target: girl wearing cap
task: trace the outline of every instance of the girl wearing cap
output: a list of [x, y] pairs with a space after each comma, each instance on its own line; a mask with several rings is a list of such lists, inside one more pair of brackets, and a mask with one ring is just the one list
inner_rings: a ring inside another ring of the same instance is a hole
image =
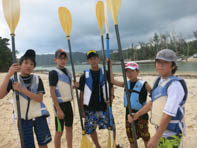
[[[147, 92], [151, 92], [151, 88], [147, 82], [143, 80], [138, 79], [139, 70], [139, 66], [137, 63], [133, 62], [129, 62], [125, 65], [126, 75], [129, 80], [128, 81], [128, 88], [131, 93], [130, 96], [130, 100], [132, 109], [132, 113], [136, 113], [137, 112], [146, 104], [147, 96]], [[137, 138], [142, 138], [146, 147], [147, 147], [147, 143], [150, 138], [150, 134], [148, 130], [148, 115], [146, 112], [146, 114], [139, 116], [139, 117], [135, 122]], [[124, 94], [124, 106], [126, 109], [126, 117], [125, 115], [126, 123], [126, 131], [128, 139], [130, 143], [130, 148], [134, 148], [134, 140], [132, 136], [132, 130], [131, 125], [128, 120], [128, 118], [129, 112], [127, 103], [126, 92]], [[124, 87], [124, 82], [121, 82], [114, 79], [112, 71], [112, 67], [111, 70], [111, 79], [112, 84], [122, 87]]]
[[[49, 113], [46, 108], [46, 107], [43, 103], [43, 95], [45, 92], [44, 88], [43, 83], [40, 77], [32, 73], [36, 65], [35, 58], [35, 51], [33, 50], [27, 50], [25, 54], [21, 57], [20, 61], [20, 65], [16, 64], [13, 64], [10, 68], [5, 78], [0, 87], [0, 99], [1, 99], [6, 96], [11, 89], [13, 90], [14, 94], [13, 98], [17, 98], [14, 96], [16, 96], [15, 91], [19, 91], [20, 108], [21, 112], [22, 130], [24, 141], [24, 147], [27, 148], [35, 148], [33, 131], [34, 129], [35, 133], [39, 147], [40, 148], [47, 148], [47, 144], [52, 140], [48, 125], [46, 119], [49, 115]], [[19, 72], [20, 70], [20, 74], [17, 74], [18, 80], [18, 82], [15, 82], [13, 76], [15, 72]], [[14, 99], [14, 105], [15, 113], [17, 112], [16, 107], [16, 99]]]
[[148, 144], [148, 148], [175, 148], [182, 147], [182, 136], [185, 132], [184, 115], [184, 105], [186, 101], [187, 97], [187, 87], [183, 79], [175, 76], [174, 75], [177, 69], [176, 63], [177, 59], [175, 52], [169, 49], [163, 49], [157, 53], [155, 60], [156, 62], [155, 67], [156, 65], [156, 70], [160, 76], [155, 80], [153, 87], [151, 101], [145, 105], [143, 109], [139, 112], [134, 115], [134, 121], [139, 116], [145, 113], [152, 108], [151, 122], [156, 128], [156, 132], [153, 137], [149, 140]]

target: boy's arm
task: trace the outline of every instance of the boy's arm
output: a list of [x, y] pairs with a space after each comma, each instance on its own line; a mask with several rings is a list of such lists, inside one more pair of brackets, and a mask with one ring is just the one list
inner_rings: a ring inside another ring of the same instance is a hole
[[136, 120], [141, 116], [149, 111], [150, 111], [150, 110], [152, 106], [152, 101], [150, 101], [142, 107], [136, 114], [135, 112], [134, 119], [135, 120]]
[[110, 82], [113, 84], [120, 87], [124, 87], [124, 82], [122, 82], [118, 81], [114, 79]]
[[37, 89], [38, 93], [34, 93], [23, 87], [18, 82], [14, 82], [13, 87], [13, 89], [18, 91], [19, 92], [24, 94], [30, 98], [31, 99], [37, 102], [42, 102], [43, 100], [43, 95], [45, 92], [43, 83], [40, 77], [39, 78], [38, 88]]
[[33, 93], [25, 88], [22, 87], [18, 82], [14, 82], [13, 87], [13, 89], [18, 91], [19, 92], [24, 94], [30, 98], [31, 99], [37, 102], [42, 102], [43, 100], [43, 93], [39, 93], [37, 94]]
[[114, 79], [114, 75], [112, 69], [112, 64], [111, 60], [107, 61], [110, 63], [110, 76], [111, 80], [110, 78], [112, 84], [122, 87], [124, 87], [124, 82], [121, 82]]
[[49, 85], [51, 97], [56, 110], [56, 114], [57, 118], [62, 119], [64, 118], [64, 114], [61, 108], [60, 107], [57, 96], [56, 95], [56, 88], [58, 81], [58, 75], [56, 71], [54, 70], [53, 70], [49, 72]]
[[3, 81], [0, 87], [0, 99], [3, 99], [7, 94], [7, 89], [10, 78], [10, 76], [6, 75], [6, 76]]
[[56, 87], [54, 86], [50, 86], [50, 92], [52, 99], [52, 100], [57, 111], [57, 115], [56, 115], [59, 119], [63, 119], [64, 118], [64, 114], [62, 110], [59, 105], [58, 99], [57, 99], [55, 91], [56, 91]]
[[8, 84], [10, 80], [10, 79], [14, 74], [15, 72], [19, 72], [20, 68], [21, 67], [17, 64], [12, 64], [12, 65], [9, 69], [9, 70], [4, 79], [0, 87], [0, 99], [1, 99], [6, 96], [8, 92], [7, 93]]
[[83, 95], [84, 95], [83, 91], [80, 91], [80, 107], [82, 112], [84, 112], [83, 103]]
[[136, 120], [141, 116], [149, 111], [150, 111], [150, 110], [152, 106], [152, 101], [149, 101], [148, 103], [143, 106], [140, 110], [133, 115], [133, 117], [130, 116], [130, 114], [128, 114], [128, 120], [131, 124], [133, 121], [134, 120]]
[[112, 103], [114, 98], [115, 98], [114, 91], [114, 87], [112, 85], [111, 92], [111, 97], [112, 101], [111, 99]]
[[150, 148], [157, 148], [157, 147], [159, 143], [159, 141], [163, 133], [166, 129], [168, 125], [168, 124], [170, 121], [172, 117], [164, 113], [163, 113], [160, 123], [159, 127], [156, 132], [154, 136], [149, 140], [148, 145], [147, 147]]
[[150, 85], [147, 83], [145, 85], [146, 90], [150, 93], [152, 89]]

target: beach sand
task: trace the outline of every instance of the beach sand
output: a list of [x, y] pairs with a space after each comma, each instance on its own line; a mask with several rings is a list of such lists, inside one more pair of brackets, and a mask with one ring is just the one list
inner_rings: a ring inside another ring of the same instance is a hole
[[[0, 118], [1, 116], [0, 125], [0, 148], [20, 148], [20, 143], [17, 130], [14, 125], [12, 119], [12, 113], [13, 109], [10, 100], [12, 97], [11, 91], [7, 96], [0, 101]], [[197, 106], [197, 101], [194, 99], [197, 99], [197, 78], [185, 78], [188, 88], [189, 93], [188, 98], [186, 105], [186, 116], [187, 134], [184, 138], [184, 148], [196, 148], [197, 146]], [[113, 102], [113, 112], [116, 124], [117, 136], [117, 144], [119, 144], [125, 148], [129, 148], [129, 143], [126, 135], [125, 126], [125, 110], [123, 106], [123, 88], [115, 87], [115, 98]], [[38, 73], [41, 77], [44, 83], [46, 93], [44, 96], [44, 101], [50, 113], [50, 121], [49, 125], [51, 132], [52, 136], [54, 136], [55, 131], [54, 116], [52, 104], [52, 101], [50, 97], [48, 82], [48, 75], [44, 74]], [[80, 122], [77, 105], [76, 101], [75, 108], [75, 113], [73, 127], [73, 148], [79, 148], [81, 141], [81, 131]], [[108, 131], [106, 130], [98, 130], [97, 128], [98, 133], [99, 141], [102, 147], [105, 148], [107, 147], [107, 143]], [[155, 80], [156, 76], [138, 76], [140, 78], [147, 81], [152, 86], [154, 80]], [[154, 126], [149, 124], [149, 130], [152, 136], [155, 132]], [[62, 147], [66, 147], [66, 141], [65, 134], [62, 138]], [[6, 74], [7, 73], [0, 73], [0, 83], [1, 83]], [[138, 140], [139, 148], [143, 148], [144, 146], [142, 140]], [[53, 140], [48, 146], [50, 148], [54, 148]], [[122, 80], [122, 77], [118, 76], [115, 79]], [[35, 142], [37, 148], [37, 142]]]

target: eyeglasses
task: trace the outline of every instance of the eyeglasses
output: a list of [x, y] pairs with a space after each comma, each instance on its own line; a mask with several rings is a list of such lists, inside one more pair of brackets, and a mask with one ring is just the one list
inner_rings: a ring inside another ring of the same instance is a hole
[[96, 50], [90, 50], [87, 52], [87, 56], [91, 53], [96, 53]]

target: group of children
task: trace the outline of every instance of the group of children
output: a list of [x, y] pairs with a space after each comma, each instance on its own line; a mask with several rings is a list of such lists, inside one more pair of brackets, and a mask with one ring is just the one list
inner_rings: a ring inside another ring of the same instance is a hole
[[[169, 49], [163, 49], [158, 52], [155, 59], [155, 66], [159, 76], [155, 81], [152, 89], [146, 81], [138, 79], [138, 75], [140, 71], [138, 63], [133, 62], [129, 62], [125, 65], [126, 75], [128, 79], [128, 87], [130, 94], [130, 101], [132, 109], [132, 115], [129, 114], [128, 103], [126, 93], [124, 95], [124, 106], [126, 110], [125, 121], [127, 137], [130, 143], [130, 148], [134, 148], [134, 140], [132, 133], [131, 123], [134, 122], [136, 129], [137, 138], [142, 138], [146, 148], [178, 148], [181, 144], [181, 140], [184, 133], [184, 106], [187, 96], [187, 87], [184, 80], [173, 75], [177, 69], [176, 63], [177, 59], [175, 52]], [[0, 87], [0, 100], [12, 89], [15, 95], [18, 91], [21, 109], [22, 129], [24, 140], [25, 148], [33, 148], [35, 147], [33, 135], [33, 129], [34, 131], [40, 148], [47, 148], [47, 144], [52, 140], [49, 128], [46, 119], [50, 115], [43, 103], [43, 96], [45, 92], [43, 84], [40, 77], [32, 73], [36, 65], [34, 50], [28, 50], [21, 58], [19, 64], [12, 64]], [[108, 107], [109, 103], [107, 97], [106, 86], [105, 79], [110, 80], [113, 85], [124, 87], [124, 82], [121, 82], [114, 79], [112, 68], [112, 63], [107, 74], [110, 74], [110, 77], [104, 73], [103, 69], [99, 67], [100, 60], [98, 53], [94, 50], [87, 51], [87, 60], [90, 68], [84, 71], [84, 72], [80, 78], [79, 83], [75, 83], [74, 87], [78, 87], [80, 91], [80, 106], [82, 113], [82, 117], [85, 118], [85, 133], [90, 135], [93, 142], [97, 148], [101, 148], [98, 139], [96, 129], [98, 125], [100, 129], [108, 129]], [[73, 96], [72, 75], [65, 67], [69, 58], [63, 49], [60, 49], [55, 52], [54, 62], [56, 63], [56, 68], [49, 72], [49, 82], [50, 92], [53, 103], [55, 114], [55, 120], [56, 132], [54, 138], [54, 142], [55, 148], [61, 148], [61, 139], [65, 126], [67, 145], [68, 148], [72, 148], [73, 111], [71, 103]], [[151, 115], [150, 119], [151, 123], [155, 125], [156, 132], [151, 138], [148, 128], [148, 122], [149, 118], [147, 112], [151, 110]], [[15, 82], [13, 76], [15, 72], [21, 72], [17, 76], [19, 81]], [[147, 96], [149, 92], [151, 99], [147, 104]], [[113, 91], [111, 92], [112, 98], [114, 97]], [[115, 124], [114, 122], [112, 129], [115, 129]]]

